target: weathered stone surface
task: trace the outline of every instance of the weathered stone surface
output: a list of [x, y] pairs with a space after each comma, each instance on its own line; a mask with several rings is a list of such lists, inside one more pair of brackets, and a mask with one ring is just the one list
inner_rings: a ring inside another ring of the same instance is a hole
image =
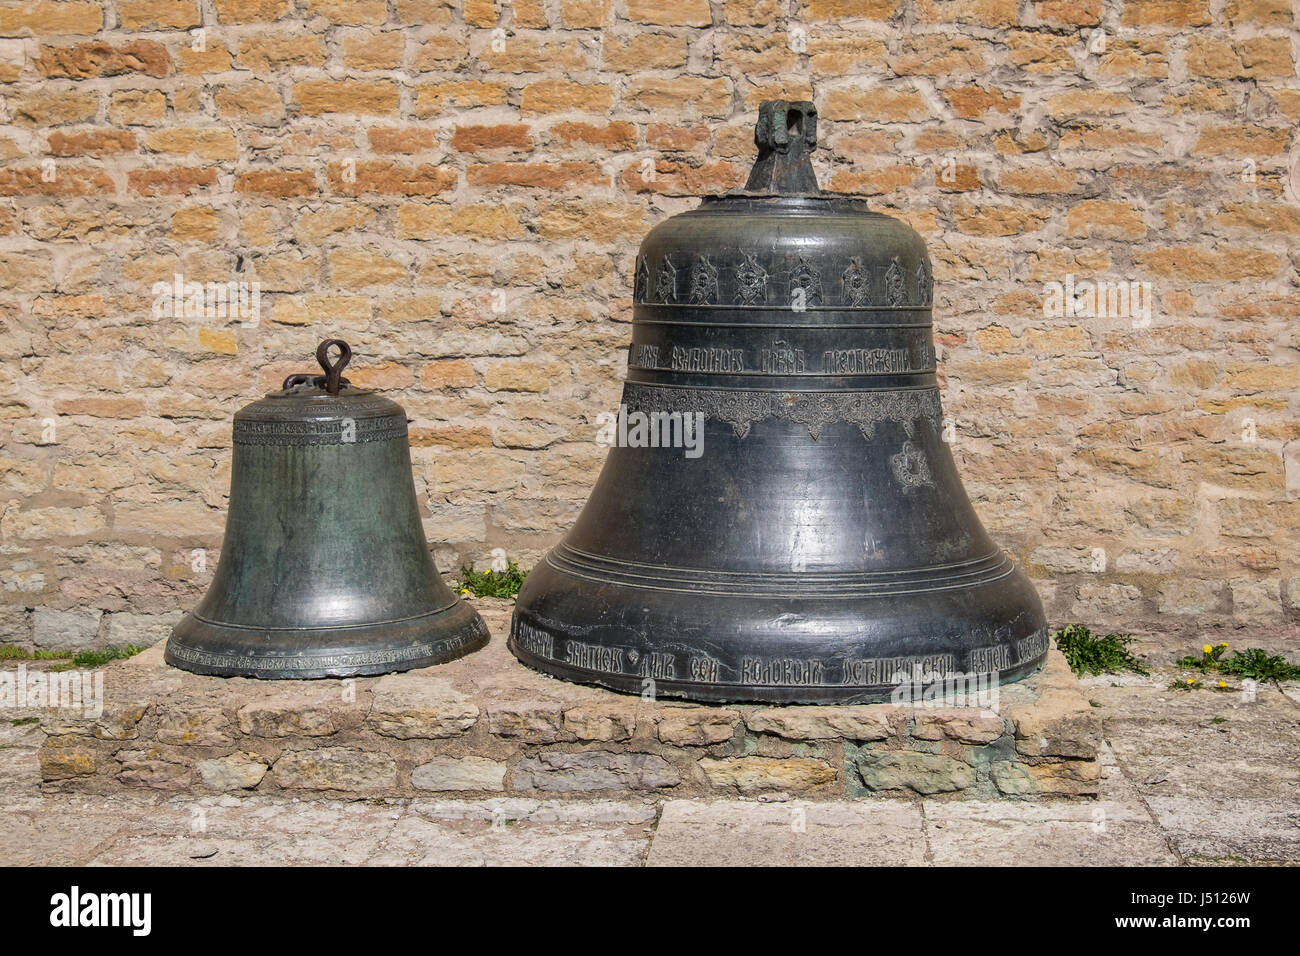
[[59, 780], [95, 774], [97, 767], [97, 756], [94, 750], [83, 745], [55, 740], [50, 740], [39, 752], [39, 761], [43, 780]]
[[990, 778], [1000, 793], [1009, 796], [1028, 796], [1037, 792], [1037, 783], [1028, 765], [1017, 761], [1005, 760], [992, 762], [989, 768]]
[[416, 790], [435, 791], [504, 791], [507, 763], [479, 757], [470, 756], [461, 758], [437, 757], [414, 768], [412, 775], [412, 785]]
[[935, 741], [947, 738], [974, 745], [987, 744], [1008, 733], [1006, 725], [1001, 716], [977, 714], [966, 711], [923, 712], [915, 714], [910, 734], [917, 739]]
[[1052, 801], [1039, 804], [1026, 801], [974, 801], [932, 800], [925, 803], [925, 838], [934, 864], [945, 865], [976, 862], [980, 865], [1009, 866], [1175, 866], [1179, 862], [1168, 846], [1168, 840], [1139, 803]]
[[233, 742], [231, 722], [221, 710], [195, 709], [168, 709], [161, 714], [154, 738], [160, 743], [202, 746], [221, 746]]
[[877, 741], [885, 739], [893, 733], [890, 721], [897, 710], [891, 707], [875, 705], [861, 706], [829, 706], [823, 707], [797, 706], [756, 710], [745, 719], [749, 730], [755, 733], [767, 733], [793, 740], [804, 740], [838, 738], [863, 741]]
[[102, 612], [95, 610], [58, 610], [39, 606], [32, 613], [32, 641], [39, 648], [53, 650], [82, 650], [98, 647], [97, 637]]
[[397, 786], [397, 764], [389, 755], [344, 747], [329, 747], [314, 750], [290, 751], [283, 754], [275, 761], [272, 770], [273, 779], [278, 786], [287, 789], [326, 790], [363, 793], [387, 790]]
[[122, 740], [133, 739], [138, 736], [138, 725], [150, 706], [144, 703], [115, 706], [98, 716], [87, 716], [84, 711], [66, 708], [45, 711], [40, 716], [40, 725], [43, 732], [56, 738], [67, 735], [89, 735], [102, 740]]
[[[717, 791], [756, 795], [803, 794], [818, 800], [875, 795], [877, 789], [942, 793], [965, 787], [964, 799], [1089, 796], [1096, 791], [1097, 759], [1017, 753], [1006, 714], [1015, 712], [1028, 727], [1040, 696], [1047, 695], [1053, 715], [1084, 705], [1091, 718], [1103, 710], [1089, 706], [1058, 653], [1029, 681], [1001, 688], [1002, 717], [972, 708], [701, 706], [642, 699], [553, 680], [523, 667], [499, 640], [478, 653], [430, 670], [347, 681], [277, 682], [214, 679], [189, 674], [164, 664], [162, 643], [106, 668], [104, 711], [99, 717], [71, 711], [41, 712], [38, 733], [50, 788], [99, 792], [124, 786], [166, 789], [188, 783], [221, 792], [314, 790], [399, 798], [417, 792], [663, 792], [693, 796]], [[495, 636], [509, 627], [511, 602], [484, 598], [475, 602]], [[1098, 743], [1085, 725], [1070, 740]]]
[[1074, 690], [1058, 691], [1049, 689], [1036, 700], [1029, 704], [1009, 706], [1005, 713], [1013, 722], [1016, 729], [1016, 750], [1024, 756], [1054, 756], [1095, 759], [1101, 735], [1100, 717], [1081, 694]]
[[731, 740], [740, 722], [740, 714], [734, 711], [705, 708], [675, 708], [661, 711], [657, 724], [657, 736], [665, 743], [677, 746], [703, 746]]
[[1151, 797], [1146, 799], [1160, 825], [1169, 835], [1183, 858], [1230, 863], [1241, 861], [1294, 861], [1300, 858], [1300, 828], [1296, 824], [1296, 815], [1300, 808], [1295, 800], [1235, 799], [1208, 799], [1200, 797]]
[[512, 773], [512, 789], [531, 789], [556, 792], [575, 792], [605, 790], [652, 790], [677, 786], [681, 780], [679, 772], [662, 757], [653, 754], [590, 751], [578, 753], [549, 753], [522, 759]]
[[119, 751], [115, 756], [121, 767], [117, 775], [124, 784], [164, 790], [185, 790], [191, 785], [192, 768], [181, 760], [164, 755], [157, 747], [151, 747], [146, 749]]
[[629, 740], [635, 729], [636, 718], [635, 709], [630, 706], [619, 706], [615, 701], [605, 701], [600, 704], [571, 707], [563, 713], [563, 730], [577, 740], [604, 742]]
[[268, 771], [268, 765], [254, 754], [243, 752], [237, 752], [224, 757], [200, 761], [196, 766], [203, 785], [211, 789], [221, 791], [231, 791], [256, 788]]
[[96, 722], [93, 732], [97, 738], [107, 740], [124, 740], [137, 738], [139, 725], [150, 705], [142, 703], [129, 706], [125, 706], [111, 712], [104, 713]]
[[772, 803], [734, 800], [713, 802], [673, 800], [666, 803], [652, 841], [647, 866], [682, 866], [708, 860], [712, 865], [748, 868], [759, 865], [836, 866], [917, 866], [925, 864], [925, 842], [920, 807], [912, 801], [882, 799], [858, 804], [799, 801]]
[[564, 714], [563, 705], [550, 701], [507, 701], [489, 703], [487, 707], [489, 732], [496, 736], [519, 739], [528, 743], [548, 743], [574, 739], [564, 727]]
[[1100, 764], [1093, 760], [1063, 760], [1065, 761], [1029, 765], [1029, 772], [1036, 785], [1036, 792], [1040, 794], [1053, 795], [1085, 796], [1098, 794], [1101, 774]]
[[857, 769], [865, 786], [871, 790], [880, 791], [910, 790], [922, 794], [931, 794], [964, 790], [975, 783], [975, 772], [972, 766], [956, 759], [938, 754], [897, 751], [869, 751], [861, 751], [856, 758]]
[[258, 737], [273, 738], [303, 736], [311, 737], [332, 735], [338, 732], [332, 708], [318, 697], [308, 696], [293, 696], [254, 702], [245, 705], [238, 710], [237, 718], [240, 731], [244, 734]]
[[778, 758], [748, 756], [721, 760], [706, 758], [699, 761], [700, 767], [712, 786], [722, 788], [734, 788], [745, 794], [775, 790], [800, 792], [830, 784], [838, 778], [837, 770], [824, 760], [800, 757]]
[[171, 631], [184, 615], [183, 611], [176, 611], [160, 614], [144, 614], [128, 612], [116, 613], [107, 615], [105, 644], [110, 647], [121, 647], [129, 645], [144, 647], [151, 646], [166, 639], [170, 635]]
[[444, 679], [430, 678], [418, 673], [389, 675], [380, 679], [374, 688], [371, 708], [365, 724], [381, 735], [404, 739], [430, 739], [454, 737], [465, 733], [478, 721], [479, 707]]

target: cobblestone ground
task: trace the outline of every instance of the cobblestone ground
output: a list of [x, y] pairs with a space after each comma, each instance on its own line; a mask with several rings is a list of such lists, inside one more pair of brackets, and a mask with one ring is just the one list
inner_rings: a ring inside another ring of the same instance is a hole
[[142, 792], [97, 798], [39, 793], [36, 753], [42, 737], [38, 727], [7, 716], [0, 728], [0, 864], [36, 864], [373, 864], [479, 865], [902, 864], [1218, 865], [1300, 862], [1300, 693], [1264, 688], [1252, 704], [1228, 694], [1170, 692], [1160, 683], [1139, 684], [1102, 678], [1085, 681], [1085, 690], [1103, 714], [1107, 739], [1104, 783], [1098, 801], [1037, 803], [878, 799], [855, 802], [753, 801], [590, 801], [501, 798], [477, 801], [442, 799], [363, 801], [174, 796]]

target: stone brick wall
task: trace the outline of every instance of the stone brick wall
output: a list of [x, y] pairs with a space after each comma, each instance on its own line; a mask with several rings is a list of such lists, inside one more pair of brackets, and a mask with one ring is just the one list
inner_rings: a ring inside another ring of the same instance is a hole
[[[935, 261], [937, 338], [953, 452], [987, 525], [1039, 580], [1053, 619], [1162, 629], [1237, 624], [1294, 637], [1299, 602], [1300, 426], [1297, 420], [1300, 230], [1296, 5], [1288, 0], [377, 0], [0, 0], [0, 633], [46, 646], [153, 640], [204, 590], [216, 560], [229, 474], [229, 416], [297, 369], [327, 333], [348, 337], [357, 352], [354, 382], [385, 389], [411, 413], [416, 475], [443, 567], [502, 546], [528, 564], [572, 521], [605, 455], [593, 440], [595, 415], [616, 405], [629, 333], [631, 266], [638, 239], [656, 222], [744, 179], [757, 103], [773, 96], [814, 99], [822, 117], [822, 147], [813, 158], [826, 187], [865, 194], [921, 231]], [[1051, 286], [1093, 280], [1151, 285], [1150, 308], [1096, 317], [1044, 313]], [[176, 277], [256, 289], [257, 317], [171, 309], [155, 287]]]

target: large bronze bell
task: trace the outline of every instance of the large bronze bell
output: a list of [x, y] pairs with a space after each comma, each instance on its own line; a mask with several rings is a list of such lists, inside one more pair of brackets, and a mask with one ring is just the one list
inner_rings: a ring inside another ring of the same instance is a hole
[[432, 563], [421, 525], [411, 469], [405, 412], [399, 405], [372, 392], [351, 386], [340, 374], [352, 354], [345, 341], [324, 341], [316, 353], [325, 375], [290, 375], [281, 389], [241, 409], [234, 417], [231, 492], [223, 545], [213, 581], [199, 605], [176, 626], [166, 646], [166, 662], [199, 674], [288, 679], [353, 676], [405, 670], [452, 660], [486, 644], [489, 633], [476, 611], [451, 593]]
[[[649, 233], [635, 262], [633, 330], [616, 443], [576, 525], [528, 576], [515, 609], [509, 646], [524, 663], [558, 677], [623, 690], [719, 702], [857, 703], [893, 699], [903, 682], [950, 677], [1015, 680], [1040, 667], [1047, 649], [1046, 621], [1034, 586], [984, 531], [960, 483], [942, 428], [931, 323], [932, 268], [918, 233], [893, 218], [868, 211], [863, 201], [819, 191], [809, 158], [816, 143], [816, 111], [810, 102], [762, 104], [755, 137], [760, 153], [745, 189], [705, 199], [697, 209], [668, 219]], [[703, 444], [690, 444], [692, 418], [702, 423]]]

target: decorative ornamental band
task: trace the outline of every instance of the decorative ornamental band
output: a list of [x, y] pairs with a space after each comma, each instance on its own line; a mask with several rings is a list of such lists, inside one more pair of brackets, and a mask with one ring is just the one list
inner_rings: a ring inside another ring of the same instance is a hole
[[837, 421], [856, 424], [866, 438], [873, 438], [876, 425], [888, 421], [900, 423], [909, 436], [914, 434], [915, 422], [929, 421], [935, 429], [940, 428], [942, 413], [938, 387], [889, 390], [827, 391], [750, 390], [664, 386], [628, 382], [624, 387], [623, 402], [629, 410], [650, 413], [703, 413], [705, 417], [730, 424], [738, 437], [745, 438], [754, 423], [773, 418], [804, 424], [813, 438], [817, 438], [826, 425]]
[[349, 444], [405, 439], [407, 435], [407, 420], [403, 414], [371, 418], [349, 418], [310, 420], [262, 420], [236, 419], [233, 428], [233, 442], [239, 445], [303, 446]]
[[812, 256], [794, 255], [781, 267], [760, 262], [758, 254], [739, 251], [711, 255], [672, 253], [661, 257], [653, 267], [645, 256], [637, 256], [634, 274], [634, 303], [688, 306], [736, 306], [800, 311], [815, 308], [860, 309], [929, 309], [933, 301], [933, 282], [928, 262], [922, 257], [914, 270], [906, 268], [897, 255], [884, 267], [865, 265], [860, 256], [851, 257], [842, 265], [832, 265]]

